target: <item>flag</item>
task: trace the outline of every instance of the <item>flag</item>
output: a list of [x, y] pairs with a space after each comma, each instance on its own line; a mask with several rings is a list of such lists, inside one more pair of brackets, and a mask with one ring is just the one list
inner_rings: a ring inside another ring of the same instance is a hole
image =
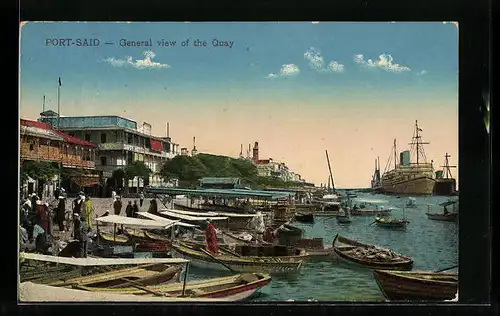
[[58, 80], [59, 86], [63, 85], [61, 83], [61, 79], [60, 76]]

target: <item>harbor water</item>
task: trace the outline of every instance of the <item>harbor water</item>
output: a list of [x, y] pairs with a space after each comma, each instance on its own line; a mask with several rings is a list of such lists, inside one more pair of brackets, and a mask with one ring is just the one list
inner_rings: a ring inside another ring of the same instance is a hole
[[[401, 197], [361, 193], [352, 200], [354, 204], [365, 203], [367, 209], [372, 209], [376, 206], [382, 206], [386, 209], [392, 209], [390, 216], [397, 219], [405, 217], [410, 223], [405, 230], [394, 230], [371, 225], [374, 221], [374, 216], [354, 216], [351, 224], [339, 224], [334, 217], [316, 217], [314, 224], [293, 223], [305, 231], [304, 238], [323, 238], [325, 245], [330, 245], [337, 234], [366, 243], [390, 248], [396, 252], [410, 256], [414, 261], [413, 270], [428, 270], [435, 271], [458, 265], [458, 223], [429, 220], [425, 214], [428, 210], [428, 205], [432, 205], [431, 212], [442, 213], [442, 207], [438, 204], [448, 200], [448, 197], [437, 196], [423, 197], [415, 197], [416, 203], [416, 208], [404, 208], [409, 197]], [[377, 285], [371, 270], [360, 268], [354, 268], [331, 261], [304, 262], [299, 275], [286, 277], [275, 276], [269, 285], [261, 289], [259, 294], [253, 301], [282, 301], [286, 300], [305, 301], [309, 300], [326, 301], [385, 301], [384, 297]], [[191, 280], [232, 274], [191, 268], [187, 279]]]

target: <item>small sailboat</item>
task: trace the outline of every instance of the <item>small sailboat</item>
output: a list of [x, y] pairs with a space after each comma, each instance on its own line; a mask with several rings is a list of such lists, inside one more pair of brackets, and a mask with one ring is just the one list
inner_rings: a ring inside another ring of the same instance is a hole
[[401, 228], [405, 229], [409, 222], [405, 217], [404, 214], [404, 207], [403, 210], [403, 219], [396, 219], [388, 217], [378, 216], [375, 218], [375, 222], [378, 226], [386, 228], [394, 229], [398, 229]]
[[[428, 205], [428, 211], [426, 214], [428, 218], [428, 219], [441, 221], [445, 221], [456, 222], [458, 219], [458, 212], [456, 212], [456, 209], [458, 202], [453, 200], [450, 200], [440, 204], [443, 208], [443, 213], [431, 213], [431, 205]], [[451, 213], [448, 209], [449, 205], [453, 207], [453, 211]]]
[[416, 200], [415, 198], [411, 197], [409, 197], [407, 202], [406, 204], [406, 208], [415, 208], [417, 207]]
[[338, 223], [347, 224], [352, 222], [352, 218], [350, 212], [350, 208], [348, 207], [344, 208], [346, 209], [341, 209], [336, 217]]

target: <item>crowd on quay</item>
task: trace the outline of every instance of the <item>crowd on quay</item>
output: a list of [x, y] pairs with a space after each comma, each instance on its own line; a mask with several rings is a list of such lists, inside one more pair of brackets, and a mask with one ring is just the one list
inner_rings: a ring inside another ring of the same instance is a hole
[[[93, 229], [97, 215], [95, 207], [91, 197], [83, 192], [79, 192], [77, 197], [71, 201], [71, 207], [67, 207], [68, 199], [65, 190], [61, 188], [50, 201], [44, 201], [35, 193], [22, 197], [20, 201], [20, 221], [19, 225], [20, 235], [19, 250], [44, 254], [54, 254], [58, 252], [56, 241], [78, 244], [78, 256], [87, 257], [89, 239], [95, 236]], [[141, 191], [138, 195], [139, 201], [129, 201], [125, 208], [125, 216], [137, 218], [139, 210], [144, 205], [145, 194]], [[123, 206], [122, 198], [113, 189], [111, 206], [115, 215], [121, 215]], [[158, 207], [156, 199], [151, 199], [148, 213], [158, 214]], [[105, 211], [102, 216], [109, 215], [109, 210]], [[67, 238], [62, 237], [67, 234]]]

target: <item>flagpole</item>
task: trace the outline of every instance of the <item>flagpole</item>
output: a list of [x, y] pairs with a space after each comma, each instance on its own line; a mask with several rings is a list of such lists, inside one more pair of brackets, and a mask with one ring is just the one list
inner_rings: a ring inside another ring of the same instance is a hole
[[[59, 132], [60, 128], [60, 91], [61, 83], [61, 79], [59, 76], [58, 85], [58, 109], [57, 114], [58, 112], [57, 123], [57, 129]], [[58, 183], [58, 188], [60, 192], [61, 186], [61, 179], [62, 159], [59, 164], [59, 168]]]

